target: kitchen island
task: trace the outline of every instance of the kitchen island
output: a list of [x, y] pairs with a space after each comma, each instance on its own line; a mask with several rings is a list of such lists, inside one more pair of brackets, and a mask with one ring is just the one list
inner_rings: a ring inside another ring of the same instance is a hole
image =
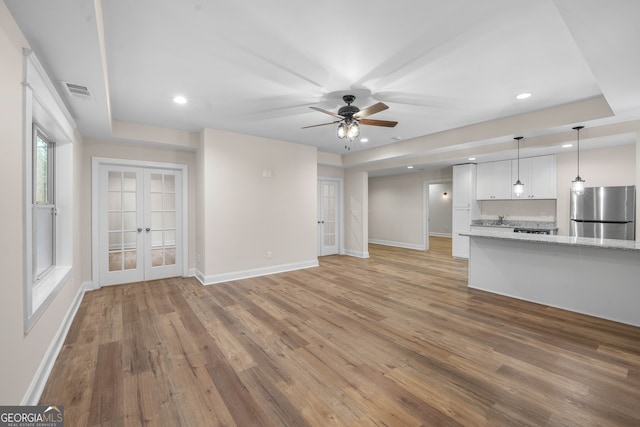
[[470, 238], [468, 286], [474, 288], [559, 308], [633, 325], [640, 326], [640, 243], [633, 241], [534, 234], [506, 233], [488, 228], [474, 230], [460, 234]]

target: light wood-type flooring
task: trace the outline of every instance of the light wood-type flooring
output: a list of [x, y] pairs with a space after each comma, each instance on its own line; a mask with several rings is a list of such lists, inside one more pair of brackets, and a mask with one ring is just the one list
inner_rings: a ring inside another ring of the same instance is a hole
[[431, 238], [432, 249], [427, 252], [371, 245], [369, 260], [337, 255], [320, 258], [320, 267], [204, 287], [191, 277], [109, 287], [86, 293], [41, 398], [41, 404], [64, 405], [67, 426], [297, 426], [565, 426], [640, 426], [640, 328], [629, 326], [482, 292], [467, 288], [467, 262], [450, 258], [450, 238]]

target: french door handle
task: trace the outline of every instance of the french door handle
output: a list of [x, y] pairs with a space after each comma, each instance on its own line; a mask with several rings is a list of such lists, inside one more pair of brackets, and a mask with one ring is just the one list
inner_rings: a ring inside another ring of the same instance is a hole
[[142, 232], [142, 228], [140, 227], [138, 227], [137, 230], [139, 233]]
[[147, 232], [149, 232], [151, 229], [147, 227], [145, 230]]

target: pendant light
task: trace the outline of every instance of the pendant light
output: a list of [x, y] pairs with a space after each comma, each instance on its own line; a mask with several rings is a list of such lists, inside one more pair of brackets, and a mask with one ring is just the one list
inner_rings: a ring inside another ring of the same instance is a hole
[[579, 170], [580, 162], [579, 154], [580, 150], [579, 144], [580, 140], [580, 130], [584, 128], [584, 126], [577, 126], [572, 129], [577, 131], [577, 174], [576, 178], [572, 182], [571, 191], [577, 195], [583, 194], [585, 181], [580, 176]]
[[518, 147], [517, 164], [517, 180], [513, 186], [513, 193], [516, 198], [520, 198], [523, 195], [524, 191], [524, 184], [520, 181], [519, 176], [519, 164], [520, 156], [519, 158], [520, 141], [524, 137], [520, 136], [513, 139], [517, 140]]

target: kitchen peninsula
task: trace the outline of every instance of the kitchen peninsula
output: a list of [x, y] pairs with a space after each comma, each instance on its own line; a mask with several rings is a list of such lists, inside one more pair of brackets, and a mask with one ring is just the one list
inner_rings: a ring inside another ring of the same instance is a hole
[[469, 287], [624, 323], [640, 327], [640, 242], [620, 240], [532, 234], [506, 233], [488, 228], [481, 228], [459, 234], [470, 238], [468, 283]]

